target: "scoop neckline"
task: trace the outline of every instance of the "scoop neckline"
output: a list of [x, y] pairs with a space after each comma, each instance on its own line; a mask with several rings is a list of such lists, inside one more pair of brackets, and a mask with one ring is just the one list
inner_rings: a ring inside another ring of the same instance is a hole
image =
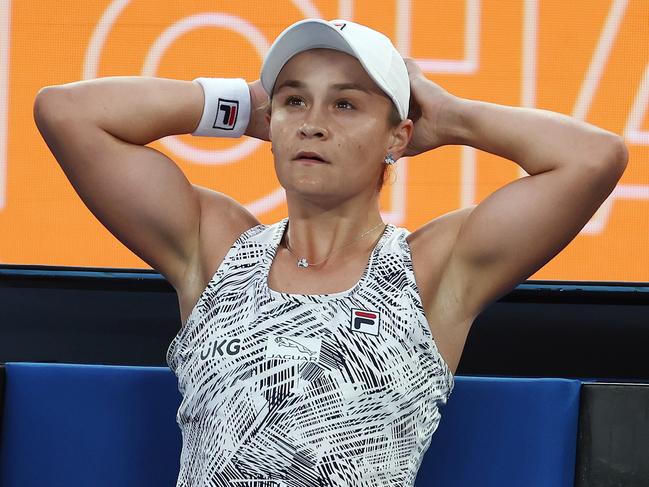
[[380, 238], [379, 238], [372, 251], [365, 266], [363, 273], [357, 282], [349, 289], [334, 293], [320, 294], [298, 294], [282, 292], [270, 288], [268, 281], [271, 266], [279, 248], [279, 244], [288, 224], [288, 216], [279, 221], [273, 231], [273, 235], [271, 243], [264, 255], [264, 274], [262, 279], [266, 293], [275, 300], [290, 301], [305, 303], [322, 302], [345, 298], [352, 295], [365, 283], [373, 268], [379, 251], [396, 227], [392, 223], [387, 223]]

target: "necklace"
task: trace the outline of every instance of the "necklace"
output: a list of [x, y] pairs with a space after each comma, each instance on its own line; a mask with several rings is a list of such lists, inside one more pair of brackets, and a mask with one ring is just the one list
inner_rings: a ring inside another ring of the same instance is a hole
[[294, 257], [298, 258], [297, 265], [298, 268], [306, 268], [310, 266], [317, 266], [322, 264], [330, 258], [332, 254], [360, 240], [374, 230], [385, 223], [381, 222], [364, 233], [359, 237], [352, 241], [330, 252], [325, 259], [320, 262], [316, 263], [309, 263], [305, 257], [298, 257], [291, 249], [288, 242], [287, 238], [288, 232], [285, 237], [285, 242], [287, 249]]

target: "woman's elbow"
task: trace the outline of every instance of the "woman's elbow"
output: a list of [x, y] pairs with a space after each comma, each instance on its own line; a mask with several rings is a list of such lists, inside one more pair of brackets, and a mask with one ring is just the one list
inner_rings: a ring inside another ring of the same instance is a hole
[[609, 144], [608, 142], [609, 147], [607, 151], [607, 163], [612, 167], [611, 171], [615, 173], [618, 179], [621, 177], [627, 167], [629, 155], [628, 148], [624, 140], [624, 138], [616, 134], [611, 134]]
[[65, 85], [55, 85], [43, 87], [39, 90], [34, 100], [33, 109], [33, 115], [36, 125], [41, 132], [46, 128], [52, 129], [66, 122], [75, 118], [74, 108], [75, 104], [73, 100], [74, 96], [71, 92], [70, 88]]
[[628, 163], [628, 149], [622, 136], [609, 132], [603, 134], [598, 134], [598, 143], [592, 147], [594, 149], [589, 158], [592, 164], [605, 175], [608, 177], [613, 177], [619, 180], [624, 172]]

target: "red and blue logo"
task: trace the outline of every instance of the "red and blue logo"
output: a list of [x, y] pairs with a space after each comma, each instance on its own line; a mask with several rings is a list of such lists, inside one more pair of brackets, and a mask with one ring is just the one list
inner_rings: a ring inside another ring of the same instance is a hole
[[352, 309], [351, 314], [350, 329], [355, 332], [359, 332], [379, 336], [380, 312], [357, 309]]
[[238, 113], [238, 108], [239, 104], [238, 100], [231, 100], [219, 98], [218, 100], [217, 113], [213, 128], [224, 130], [233, 130], [236, 124]]

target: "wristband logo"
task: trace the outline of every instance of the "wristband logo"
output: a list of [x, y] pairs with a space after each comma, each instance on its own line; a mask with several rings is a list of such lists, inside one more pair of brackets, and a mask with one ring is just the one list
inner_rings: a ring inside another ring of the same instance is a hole
[[[236, 124], [238, 113], [239, 102], [236, 100], [231, 100], [218, 98], [217, 113], [213, 128], [225, 130], [233, 130]], [[221, 120], [219, 120], [222, 114]]]

